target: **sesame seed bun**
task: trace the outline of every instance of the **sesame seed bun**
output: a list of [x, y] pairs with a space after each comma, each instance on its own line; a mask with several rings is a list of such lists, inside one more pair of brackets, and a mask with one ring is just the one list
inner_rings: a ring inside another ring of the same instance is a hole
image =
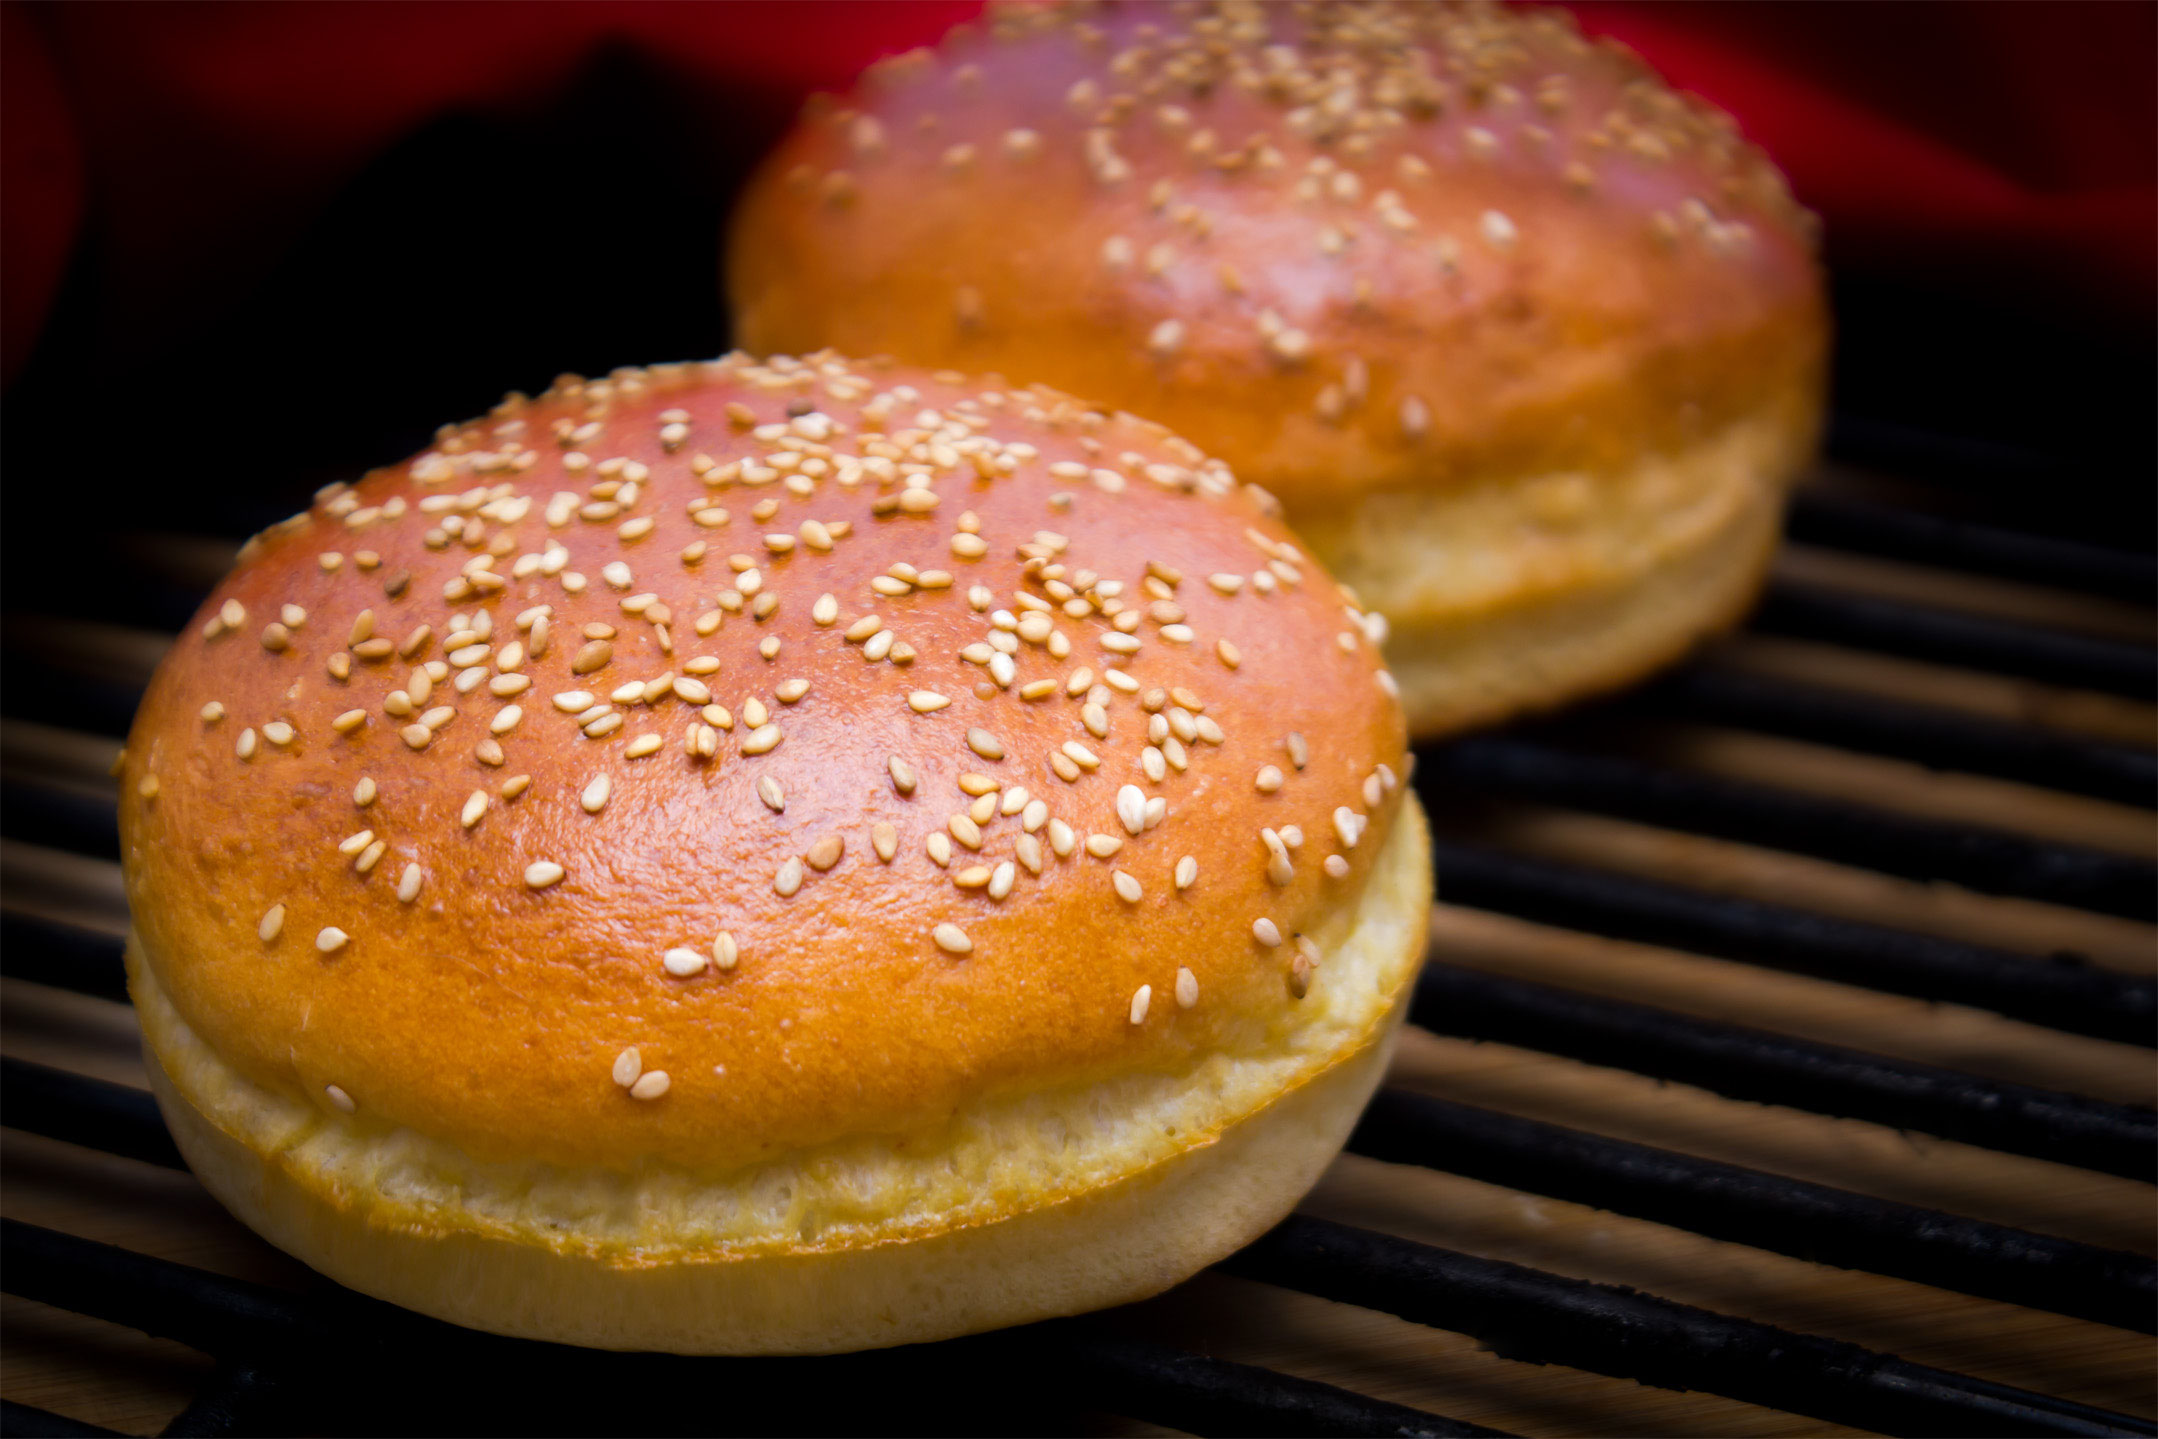
[[814, 1352], [921, 1340], [1143, 1297], [1228, 1252], [1286, 1213], [1340, 1144], [1377, 1076], [1419, 952], [1431, 882], [1421, 818], [1402, 786], [1405, 725], [1371, 637], [1380, 624], [1305, 557], [1259, 495], [1167, 430], [1056, 394], [819, 356], [655, 367], [518, 397], [258, 537], [159, 670], [122, 759], [122, 845], [136, 932], [129, 965], [159, 1095], [184, 1152], [219, 1198], [272, 1240], [347, 1284], [477, 1328], [598, 1345], [703, 1352]]
[[1758, 586], [1788, 479], [1812, 454], [1822, 398], [1827, 323], [1811, 219], [1725, 115], [1672, 91], [1619, 47], [1583, 41], [1562, 12], [1434, 5], [1130, 5], [1003, 10], [928, 50], [884, 62], [845, 101], [812, 107], [744, 196], [728, 253], [728, 282], [742, 342], [759, 349], [841, 348], [1031, 376], [1164, 421], [1278, 496], [1311, 548], [1394, 625], [1393, 657], [1414, 730], [1434, 735], [1634, 678], [1741, 611]]

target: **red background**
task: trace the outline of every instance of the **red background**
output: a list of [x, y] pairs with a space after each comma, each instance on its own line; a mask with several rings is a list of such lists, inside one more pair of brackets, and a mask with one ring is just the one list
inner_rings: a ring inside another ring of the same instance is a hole
[[[714, 254], [727, 196], [807, 91], [841, 85], [870, 58], [930, 41], [971, 3], [591, 3], [6, 3], [0, 312], [6, 379], [47, 406], [155, 384], [198, 412], [214, 390], [188, 375], [209, 366], [252, 372], [265, 403], [286, 407], [342, 386], [378, 386], [377, 404], [428, 419], [476, 408], [505, 386], [544, 384], [557, 368], [593, 369], [723, 348]], [[1725, 106], [1787, 169], [1800, 196], [1824, 215], [1843, 331], [1838, 402], [1848, 414], [1941, 429], [1980, 427], [2008, 445], [2087, 450], [2097, 433], [2142, 461], [2158, 252], [2158, 8], [2148, 4], [1589, 4], [1575, 7], [1587, 29], [1624, 39], [1673, 79]], [[374, 431], [351, 447], [383, 459]]]

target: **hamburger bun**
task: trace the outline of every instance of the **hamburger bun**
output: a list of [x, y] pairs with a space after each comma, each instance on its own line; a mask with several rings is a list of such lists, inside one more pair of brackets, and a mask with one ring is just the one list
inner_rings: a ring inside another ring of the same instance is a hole
[[1420, 951], [1431, 887], [1423, 819], [1402, 784], [1405, 727], [1362, 610], [1224, 467], [1161, 428], [1050, 392], [818, 356], [657, 366], [519, 396], [258, 536], [159, 669], [123, 753], [121, 835], [134, 927], [128, 965], [158, 1097], [182, 1151], [214, 1194], [265, 1237], [343, 1284], [467, 1326], [586, 1345], [685, 1352], [814, 1353], [920, 1341], [1138, 1299], [1176, 1282], [1276, 1223], [1334, 1155], [1379, 1077]]
[[1625, 682], [1670, 659], [1747, 607], [1775, 541], [1786, 483], [1813, 453], [1828, 332], [1811, 218], [1725, 115], [1671, 90], [1620, 47], [1583, 41], [1563, 12], [1434, 4], [1133, 4], [999, 9], [930, 50], [883, 62], [845, 100], [815, 104], [757, 177], [738, 209], [725, 269], [741, 341], [754, 349], [837, 348], [1034, 377], [1169, 424], [1275, 495], [1314, 552], [1394, 624], [1388, 651], [1415, 732], [1435, 735]]

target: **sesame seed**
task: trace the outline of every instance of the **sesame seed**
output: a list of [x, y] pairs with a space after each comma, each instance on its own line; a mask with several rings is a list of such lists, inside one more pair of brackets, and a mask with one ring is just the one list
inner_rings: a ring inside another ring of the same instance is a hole
[[1145, 827], [1146, 796], [1135, 785], [1125, 784], [1117, 793], [1115, 805], [1118, 818], [1129, 835], [1138, 835]]
[[714, 938], [711, 949], [712, 964], [723, 972], [733, 971], [739, 961], [739, 949], [736, 939], [730, 932], [720, 931]]
[[949, 954], [964, 955], [972, 952], [973, 943], [965, 931], [950, 923], [939, 923], [932, 931], [933, 940], [939, 949]]
[[971, 817], [964, 813], [955, 813], [947, 820], [947, 828], [952, 836], [969, 849], [978, 851], [981, 847], [983, 838], [979, 827]]
[[1112, 870], [1112, 884], [1120, 899], [1128, 903], [1137, 904], [1143, 897], [1143, 888], [1137, 879], [1121, 869]]
[[966, 738], [969, 747], [976, 754], [985, 759], [995, 761], [1005, 759], [1006, 752], [1005, 745], [986, 731], [978, 728], [969, 728]]
[[611, 781], [607, 775], [602, 774], [592, 779], [583, 790], [580, 796], [580, 805], [587, 814], [598, 814], [604, 809], [611, 791]]
[[1280, 930], [1273, 920], [1263, 917], [1253, 922], [1253, 937], [1262, 945], [1268, 947], [1278, 947], [1282, 941]]
[[408, 863], [401, 876], [395, 893], [400, 902], [411, 903], [417, 896], [422, 885], [424, 873], [418, 863]]
[[1142, 1025], [1149, 1011], [1152, 991], [1150, 986], [1142, 985], [1133, 995], [1130, 1006], [1130, 1023], [1135, 1026]]
[[777, 725], [766, 723], [755, 728], [742, 740], [741, 749], [744, 754], [754, 756], [769, 752], [781, 743], [783, 736]]
[[524, 874], [525, 883], [533, 890], [542, 890], [552, 886], [564, 878], [565, 872], [560, 865], [550, 861], [539, 861], [528, 866]]
[[333, 926], [323, 928], [316, 937], [316, 946], [319, 951], [326, 954], [335, 952], [344, 946], [349, 940], [349, 936], [342, 929]]
[[799, 858], [790, 857], [779, 868], [773, 882], [774, 891], [782, 898], [792, 897], [800, 888], [804, 879], [804, 866]]
[[1196, 1005], [1198, 998], [1198, 985], [1195, 974], [1187, 967], [1180, 967], [1177, 972], [1174, 991], [1176, 1000], [1180, 1008], [1188, 1010]]
[[642, 1073], [629, 1088], [629, 1094], [634, 1099], [645, 1102], [654, 1101], [665, 1095], [671, 1086], [671, 1080], [667, 1073], [661, 1070], [652, 1070]]
[[871, 828], [872, 846], [880, 861], [889, 864], [895, 858], [897, 847], [897, 835], [895, 827], [886, 822], [878, 822]]
[[286, 914], [286, 907], [282, 904], [275, 904], [262, 917], [258, 926], [258, 935], [263, 943], [275, 942], [281, 932]]
[[810, 868], [821, 873], [828, 871], [838, 863], [844, 854], [845, 842], [842, 836], [835, 834], [827, 834], [813, 843], [805, 857]]
[[1299, 732], [1292, 732], [1285, 738], [1285, 746], [1295, 768], [1300, 771], [1305, 768], [1309, 758], [1308, 745], [1303, 735]]
[[676, 977], [685, 978], [703, 973], [709, 965], [708, 957], [697, 950], [685, 948], [670, 948], [663, 954], [663, 966], [668, 974]]
[[1077, 835], [1067, 823], [1059, 818], [1048, 821], [1048, 831], [1051, 848], [1058, 858], [1068, 857], [1077, 846]]
[[1412, 440], [1419, 438], [1428, 431], [1430, 423], [1430, 412], [1428, 406], [1420, 399], [1413, 395], [1402, 398], [1399, 409], [1400, 422], [1405, 435]]
[[344, 1089], [334, 1084], [325, 1085], [324, 1094], [333, 1107], [346, 1114], [350, 1114], [356, 1112], [356, 1103]]
[[354, 787], [352, 797], [356, 806], [364, 808], [371, 804], [377, 796], [378, 788], [375, 781], [370, 777], [363, 776]]
[[262, 726], [262, 736], [274, 745], [282, 747], [290, 744], [295, 735], [294, 729], [290, 724], [280, 721], [272, 721]]
[[1106, 859], [1118, 853], [1123, 846], [1124, 841], [1122, 837], [1105, 833], [1093, 833], [1086, 836], [1085, 847], [1089, 854], [1097, 858]]
[[1346, 806], [1335, 808], [1332, 816], [1335, 829], [1345, 848], [1354, 848], [1360, 837], [1363, 823], [1360, 816]]
[[498, 788], [499, 795], [505, 799], [514, 799], [523, 793], [531, 785], [531, 776], [527, 774], [519, 774], [504, 780]]
[[1256, 777], [1256, 786], [1259, 792], [1269, 794], [1277, 792], [1284, 784], [1284, 776], [1278, 767], [1268, 764], [1259, 770]]
[[908, 700], [909, 706], [917, 713], [930, 713], [947, 707], [950, 701], [947, 697], [934, 691], [917, 690], [910, 693]]
[[616, 1057], [611, 1067], [611, 1076], [616, 1085], [627, 1088], [634, 1084], [643, 1072], [640, 1050], [633, 1047], [624, 1049]]

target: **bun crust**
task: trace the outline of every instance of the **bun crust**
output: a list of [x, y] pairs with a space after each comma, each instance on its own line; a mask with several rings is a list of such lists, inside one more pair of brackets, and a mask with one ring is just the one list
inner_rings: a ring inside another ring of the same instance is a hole
[[419, 1135], [475, 1162], [711, 1176], [851, 1137], [906, 1139], [977, 1101], [1135, 1075], [1184, 1075], [1210, 1056], [1294, 1048], [1329, 960], [1314, 938], [1353, 910], [1402, 807], [1403, 723], [1360, 611], [1222, 467], [1155, 426], [1094, 411], [1060, 394], [816, 358], [656, 367], [518, 397], [257, 538], [158, 673], [127, 744], [121, 817], [126, 872], [143, 958], [175, 1014], [234, 1075], [356, 1140]]
[[[1334, 572], [1399, 626], [1458, 627], [1547, 602], [1554, 582], [1608, 590], [1653, 580], [1655, 544], [1600, 566], [1573, 558], [1577, 535], [1651, 528], [1671, 507], [1624, 484], [1640, 467], [1766, 430], [1747, 484], [1779, 487], [1810, 456], [1819, 421], [1828, 328], [1811, 218], [1725, 115], [1668, 88], [1622, 48], [1584, 41], [1560, 12], [1436, 4], [1136, 5], [1003, 9], [939, 47], [883, 63], [850, 97], [807, 114], [743, 199], [728, 253], [728, 284], [745, 344], [784, 350], [818, 344], [1032, 376], [1166, 422], [1274, 494]], [[1386, 584], [1392, 569], [1456, 569], [1494, 555], [1520, 576], [1488, 603]], [[1352, 548], [1342, 538], [1406, 497], [1429, 503], [1440, 540], [1427, 533]], [[1650, 651], [1668, 654], [1746, 599], [1740, 590], [1674, 608]], [[1553, 656], [1529, 694], [1546, 700], [1604, 681]], [[1491, 526], [1488, 504], [1455, 526], [1453, 508], [1492, 490], [1517, 494]], [[1594, 626], [1562, 635], [1562, 649], [1593, 650]], [[1448, 727], [1411, 697], [1418, 730]]]

